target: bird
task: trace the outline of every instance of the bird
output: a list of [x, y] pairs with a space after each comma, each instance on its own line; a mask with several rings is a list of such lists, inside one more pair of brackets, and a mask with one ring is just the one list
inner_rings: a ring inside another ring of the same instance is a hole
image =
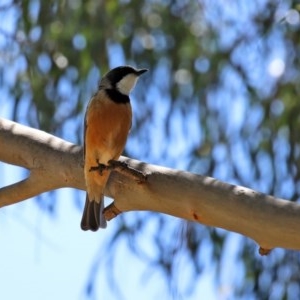
[[87, 230], [96, 231], [100, 228], [106, 228], [107, 224], [103, 214], [104, 206], [104, 190], [110, 174], [110, 170], [104, 167], [112, 160], [117, 160], [123, 152], [132, 122], [132, 112], [129, 95], [136, 84], [140, 76], [145, 73], [148, 69], [137, 69], [131, 66], [120, 66], [111, 70], [103, 76], [99, 84], [97, 92], [93, 95], [87, 106], [84, 121], [84, 145], [83, 149], [84, 155], [84, 175], [87, 193], [81, 224], [81, 229], [85, 231]]

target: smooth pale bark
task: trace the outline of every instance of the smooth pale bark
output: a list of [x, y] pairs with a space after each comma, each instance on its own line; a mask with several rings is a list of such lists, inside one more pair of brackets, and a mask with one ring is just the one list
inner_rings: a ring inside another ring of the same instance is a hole
[[[129, 166], [147, 175], [147, 180], [141, 183], [134, 176], [130, 176], [122, 172], [113, 171], [106, 187], [105, 194], [110, 197], [115, 199], [114, 204], [116, 208], [123, 212], [141, 210], [160, 212], [207, 225], [221, 228], [240, 233], [253, 239], [259, 244], [263, 253], [275, 247], [287, 248], [296, 250], [300, 249], [300, 204], [272, 197], [247, 188], [228, 184], [212, 178], [144, 163], [123, 157], [119, 160], [127, 162]], [[0, 207], [16, 203], [50, 190], [67, 187], [85, 190], [85, 185], [83, 173], [82, 147], [74, 145], [47, 133], [18, 124], [8, 120], [0, 119], [0, 161], [26, 168], [31, 171], [28, 178], [22, 181], [0, 189]]]

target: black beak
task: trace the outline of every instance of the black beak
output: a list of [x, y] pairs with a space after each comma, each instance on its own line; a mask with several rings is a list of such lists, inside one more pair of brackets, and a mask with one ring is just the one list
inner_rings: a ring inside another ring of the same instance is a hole
[[136, 73], [138, 77], [139, 76], [140, 76], [144, 73], [148, 71], [148, 69], [138, 69]]

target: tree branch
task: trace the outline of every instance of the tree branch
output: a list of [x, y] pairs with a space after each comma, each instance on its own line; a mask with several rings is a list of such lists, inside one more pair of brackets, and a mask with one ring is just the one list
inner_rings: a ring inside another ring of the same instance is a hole
[[[219, 227], [232, 231], [240, 233], [253, 239], [261, 246], [260, 253], [265, 254], [271, 249], [277, 247], [300, 250], [300, 205], [295, 203], [259, 193], [247, 188], [224, 183], [212, 178], [144, 163], [121, 156], [120, 161], [125, 162], [132, 168], [147, 175], [147, 181], [140, 183], [135, 177], [124, 172], [113, 171], [106, 187], [105, 194], [114, 199], [114, 213], [138, 210], [154, 211], [171, 215], [210, 226]], [[44, 132], [21, 125], [4, 119], [0, 119], [0, 160], [10, 164], [21, 166], [31, 171], [29, 177], [23, 181], [0, 189], [0, 207], [16, 203], [43, 192], [64, 187], [71, 187], [84, 190], [83, 164], [81, 147], [74, 145]]]

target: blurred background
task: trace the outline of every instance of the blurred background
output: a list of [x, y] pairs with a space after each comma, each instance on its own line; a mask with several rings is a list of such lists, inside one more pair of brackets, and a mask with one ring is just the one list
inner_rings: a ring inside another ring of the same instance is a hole
[[[76, 144], [82, 144], [83, 120], [87, 102], [96, 90], [98, 81], [110, 68], [127, 64], [150, 70], [139, 82], [131, 96], [134, 115], [133, 125], [124, 155], [150, 163], [210, 176], [229, 183], [242, 185], [262, 192], [293, 201], [298, 201], [300, 192], [300, 14], [299, 1], [285, 0], [220, 1], [212, 0], [155, 0], [83, 1], [79, 0], [49, 1], [34, 0], [20, 1], [0, 0], [0, 116], [46, 131]], [[216, 228], [210, 228], [161, 214], [145, 212], [132, 212], [122, 215], [110, 222], [107, 229], [96, 233], [82, 232], [79, 225], [85, 197], [84, 192], [68, 189], [43, 194], [22, 203], [1, 209], [0, 214], [0, 299], [254, 299], [300, 299], [299, 252], [276, 249], [267, 257], [259, 257], [257, 244], [240, 235]], [[4, 186], [28, 176], [27, 171], [0, 163], [0, 186]]]

